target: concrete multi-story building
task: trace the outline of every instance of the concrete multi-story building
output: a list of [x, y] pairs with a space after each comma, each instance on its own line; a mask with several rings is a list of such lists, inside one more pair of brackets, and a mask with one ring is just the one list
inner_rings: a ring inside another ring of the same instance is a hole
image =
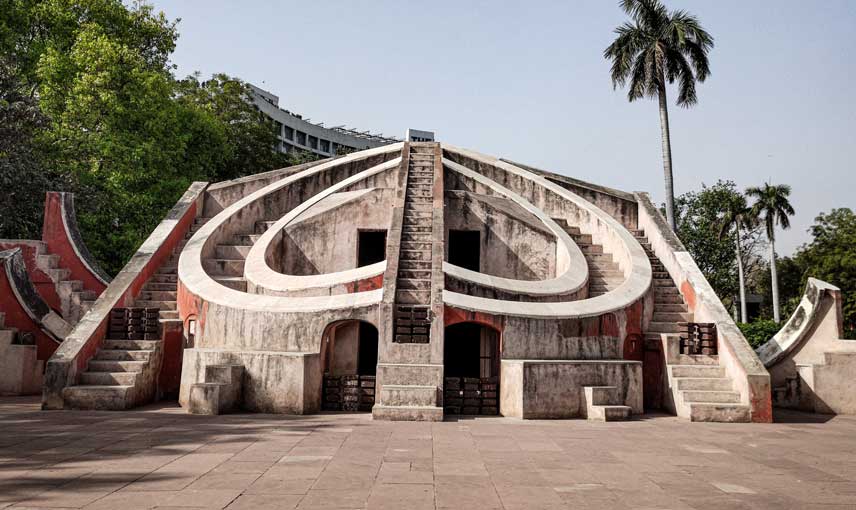
[[253, 103], [275, 123], [278, 135], [278, 150], [285, 153], [296, 151], [307, 151], [323, 157], [329, 157], [360, 150], [378, 147], [402, 141], [396, 138], [348, 128], [344, 126], [326, 127], [321, 123], [314, 123], [300, 115], [279, 107], [279, 97], [250, 83]]
[[449, 414], [495, 414], [523, 418], [623, 419], [646, 410], [663, 409], [692, 420], [765, 422], [771, 419], [770, 377], [690, 256], [645, 194], [618, 191], [442, 143], [406, 141], [363, 150], [342, 157], [215, 184], [195, 183], [49, 359], [45, 376], [44, 407], [125, 409], [173, 391], [190, 412], [215, 413], [239, 408], [247, 411], [304, 414], [328, 409], [370, 411], [376, 419], [438, 420]]

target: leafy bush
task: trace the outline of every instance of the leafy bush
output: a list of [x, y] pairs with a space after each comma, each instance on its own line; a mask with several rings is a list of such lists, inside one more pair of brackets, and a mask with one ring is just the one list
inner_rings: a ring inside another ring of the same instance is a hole
[[758, 348], [770, 339], [780, 330], [781, 326], [772, 320], [760, 320], [750, 323], [739, 323], [737, 324], [743, 334], [753, 348]]

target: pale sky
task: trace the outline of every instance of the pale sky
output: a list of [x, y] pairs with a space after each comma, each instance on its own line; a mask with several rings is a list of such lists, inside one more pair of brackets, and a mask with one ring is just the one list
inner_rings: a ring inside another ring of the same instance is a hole
[[[664, 193], [657, 101], [626, 102], [626, 92], [613, 90], [602, 51], [613, 40], [612, 30], [625, 19], [616, 1], [591, 0], [527, 2], [471, 1], [286, 1], [160, 0], [153, 2], [171, 18], [181, 18], [179, 44], [173, 58], [180, 74], [226, 72], [278, 94], [281, 106], [327, 126], [344, 125], [402, 137], [408, 127], [435, 131], [439, 140], [623, 190], [649, 191], [659, 203]], [[678, 194], [724, 178], [734, 180], [741, 188], [769, 181], [793, 185], [792, 202], [797, 212], [790, 231], [778, 233], [779, 253], [787, 254], [810, 237], [805, 231], [819, 212], [856, 204], [856, 0], [665, 1], [670, 8], [684, 8], [697, 15], [717, 42], [710, 56], [712, 75], [699, 89], [699, 105], [687, 111], [673, 106], [670, 112], [676, 189]]]

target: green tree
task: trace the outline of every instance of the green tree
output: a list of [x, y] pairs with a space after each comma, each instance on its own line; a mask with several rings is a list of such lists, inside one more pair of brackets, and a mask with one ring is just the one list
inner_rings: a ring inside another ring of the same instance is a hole
[[793, 257], [802, 270], [803, 278], [801, 284], [810, 276], [832, 283], [842, 289], [844, 322], [848, 338], [856, 338], [856, 248], [856, 215], [850, 208], [837, 208], [828, 213], [822, 213], [815, 218], [815, 222], [809, 231], [813, 235], [813, 240], [799, 249]]
[[703, 29], [696, 17], [682, 10], [669, 11], [659, 0], [621, 0], [620, 6], [631, 19], [615, 29], [616, 39], [604, 50], [604, 57], [612, 62], [611, 77], [614, 88], [628, 84], [628, 98], [630, 102], [645, 97], [658, 97], [659, 105], [663, 159], [664, 165], [666, 213], [671, 229], [676, 230], [671, 144], [666, 84], [678, 82], [677, 106], [689, 107], [697, 103], [696, 82], [704, 82], [710, 74], [708, 55], [714, 44], [712, 36]]
[[[739, 264], [750, 269], [757, 263], [756, 255], [759, 238], [758, 228], [743, 228], [738, 232], [733, 229], [729, 231], [722, 231], [722, 218], [728, 214], [729, 204], [739, 201], [741, 195], [732, 181], [717, 181], [714, 185], [702, 187], [701, 191], [692, 191], [679, 196], [676, 201], [678, 223], [677, 234], [722, 301], [727, 304], [734, 304], [734, 297], [739, 293]], [[740, 244], [740, 259], [735, 258], [735, 247]]]
[[224, 160], [211, 178], [218, 181], [231, 179], [293, 164], [293, 159], [276, 150], [277, 136], [275, 124], [271, 121], [253, 105], [250, 86], [239, 79], [222, 74], [214, 74], [210, 80], [200, 81], [198, 74], [190, 76], [178, 83], [177, 95], [180, 102], [211, 115], [222, 125], [225, 131]]
[[747, 323], [747, 313], [743, 256], [741, 252], [741, 228], [745, 231], [751, 231], [755, 226], [754, 220], [751, 214], [751, 210], [748, 206], [745, 197], [735, 191], [725, 202], [721, 204], [722, 214], [719, 220], [718, 231], [718, 239], [722, 240], [729, 237], [734, 237], [735, 259], [737, 265], [740, 306], [740, 319], [742, 323]]
[[787, 185], [773, 185], [766, 183], [761, 187], [749, 187], [745, 193], [756, 201], [752, 205], [751, 214], [763, 223], [769, 244], [769, 258], [771, 278], [773, 317], [776, 323], [780, 323], [780, 308], [775, 247], [775, 228], [778, 224], [783, 230], [790, 227], [789, 217], [795, 213], [788, 199], [792, 189]]

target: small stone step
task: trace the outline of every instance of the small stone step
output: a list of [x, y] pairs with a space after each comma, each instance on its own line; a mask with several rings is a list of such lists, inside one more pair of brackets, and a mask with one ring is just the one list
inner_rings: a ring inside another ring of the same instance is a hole
[[177, 310], [177, 305], [175, 301], [163, 301], [135, 300], [134, 304], [136, 308], [137, 307], [152, 308], [157, 308], [161, 310]]
[[40, 254], [36, 256], [37, 267], [44, 269], [57, 269], [60, 261], [60, 256], [55, 254]]
[[399, 270], [410, 270], [414, 269], [419, 270], [431, 270], [431, 260], [399, 260]]
[[[687, 313], [688, 311], [687, 305], [682, 302], [680, 303], [658, 303], [654, 306], [655, 314], [660, 312], [665, 313]], [[692, 321], [688, 319], [687, 322]]]
[[247, 280], [242, 276], [215, 276], [214, 280], [222, 285], [241, 292], [247, 292]]
[[175, 319], [179, 319], [179, 312], [176, 310], [159, 310], [159, 319], [162, 320]]
[[403, 278], [399, 277], [397, 280], [397, 289], [405, 289], [426, 290], [430, 291], [431, 285], [431, 279], [415, 279]]
[[661, 305], [666, 304], [684, 304], [683, 297], [679, 294], [661, 294], [655, 292], [654, 301], [655, 305], [655, 309], [658, 309]]
[[233, 236], [233, 243], [236, 245], [250, 246], [254, 245], [261, 236], [260, 234], [237, 234]]
[[131, 385], [79, 385], [67, 387], [62, 391], [65, 408], [69, 409], [90, 410], [126, 410], [129, 406], [130, 400], [128, 396], [135, 387]]
[[105, 350], [107, 349], [130, 350], [152, 350], [156, 348], [158, 341], [156, 340], [147, 340], [105, 339], [100, 347]]
[[684, 330], [679, 323], [673, 322], [655, 322], [651, 321], [649, 325], [647, 332], [656, 333], [679, 333]]
[[100, 361], [149, 361], [155, 350], [132, 349], [134, 350], [110, 349], [100, 349], [93, 359]]
[[669, 287], [654, 287], [655, 296], [681, 295], [679, 291], [676, 287], [673, 286]]
[[246, 259], [247, 256], [252, 247], [251, 245], [228, 245], [220, 244], [215, 247], [215, 257], [219, 259]]
[[400, 246], [402, 250], [410, 250], [425, 251], [430, 250], [432, 246], [432, 242], [401, 241]]
[[117, 361], [91, 360], [88, 363], [88, 372], [141, 372], [146, 362], [140, 361]]
[[70, 270], [66, 268], [54, 268], [43, 271], [48, 274], [50, 278], [53, 282], [56, 282], [68, 279], [71, 274]]
[[161, 291], [163, 290], [143, 290], [136, 299], [139, 301], [176, 301], [177, 297], [177, 292], [174, 287], [173, 290]]
[[686, 390], [681, 392], [684, 403], [740, 403], [740, 395], [737, 391], [705, 390]]
[[396, 291], [396, 303], [407, 304], [429, 304], [431, 294], [430, 290], [420, 290], [398, 289]]
[[690, 390], [713, 391], [732, 391], [732, 382], [727, 378], [714, 377], [716, 378], [680, 378], [676, 379], [677, 387], [678, 390]]
[[108, 386], [112, 385], [127, 386], [131, 386], [135, 384], [137, 373], [131, 372], [87, 372], [80, 373], [80, 384], [90, 386]]
[[744, 423], [751, 421], [751, 411], [748, 405], [735, 404], [699, 403], [693, 403], [688, 405], [690, 406], [690, 420], [696, 422], [721, 422]]
[[668, 369], [670, 370], [673, 377], [678, 378], [686, 377], [687, 378], [725, 378], [725, 369], [721, 366], [699, 365], [668, 365]]
[[245, 264], [245, 259], [221, 259], [214, 258], [210, 259], [203, 259], [203, 268], [208, 274], [212, 275], [243, 276]]
[[436, 406], [437, 400], [437, 387], [433, 386], [415, 385], [396, 385], [386, 384], [381, 387], [379, 402], [387, 406], [405, 406], [428, 407]]
[[430, 280], [431, 276], [431, 270], [412, 270], [400, 269], [398, 273], [398, 279], [411, 279], [426, 280]]
[[661, 311], [659, 307], [656, 307], [652, 316], [652, 322], [664, 322], [683, 323], [688, 322], [692, 319], [692, 314], [686, 313], [669, 312]]
[[161, 292], [166, 291], [177, 291], [177, 282], [169, 282], [165, 283], [153, 282], [151, 280], [145, 284], [143, 288], [143, 292], [157, 291]]
[[151, 277], [148, 281], [150, 283], [177, 283], [177, 274], [171, 274], [157, 273]]
[[263, 234], [277, 222], [275, 221], [269, 221], [264, 220], [255, 222], [255, 228], [254, 232], [257, 234]]
[[406, 250], [402, 249], [399, 253], [400, 259], [405, 260], [412, 260], [431, 261], [431, 251], [427, 250]]

